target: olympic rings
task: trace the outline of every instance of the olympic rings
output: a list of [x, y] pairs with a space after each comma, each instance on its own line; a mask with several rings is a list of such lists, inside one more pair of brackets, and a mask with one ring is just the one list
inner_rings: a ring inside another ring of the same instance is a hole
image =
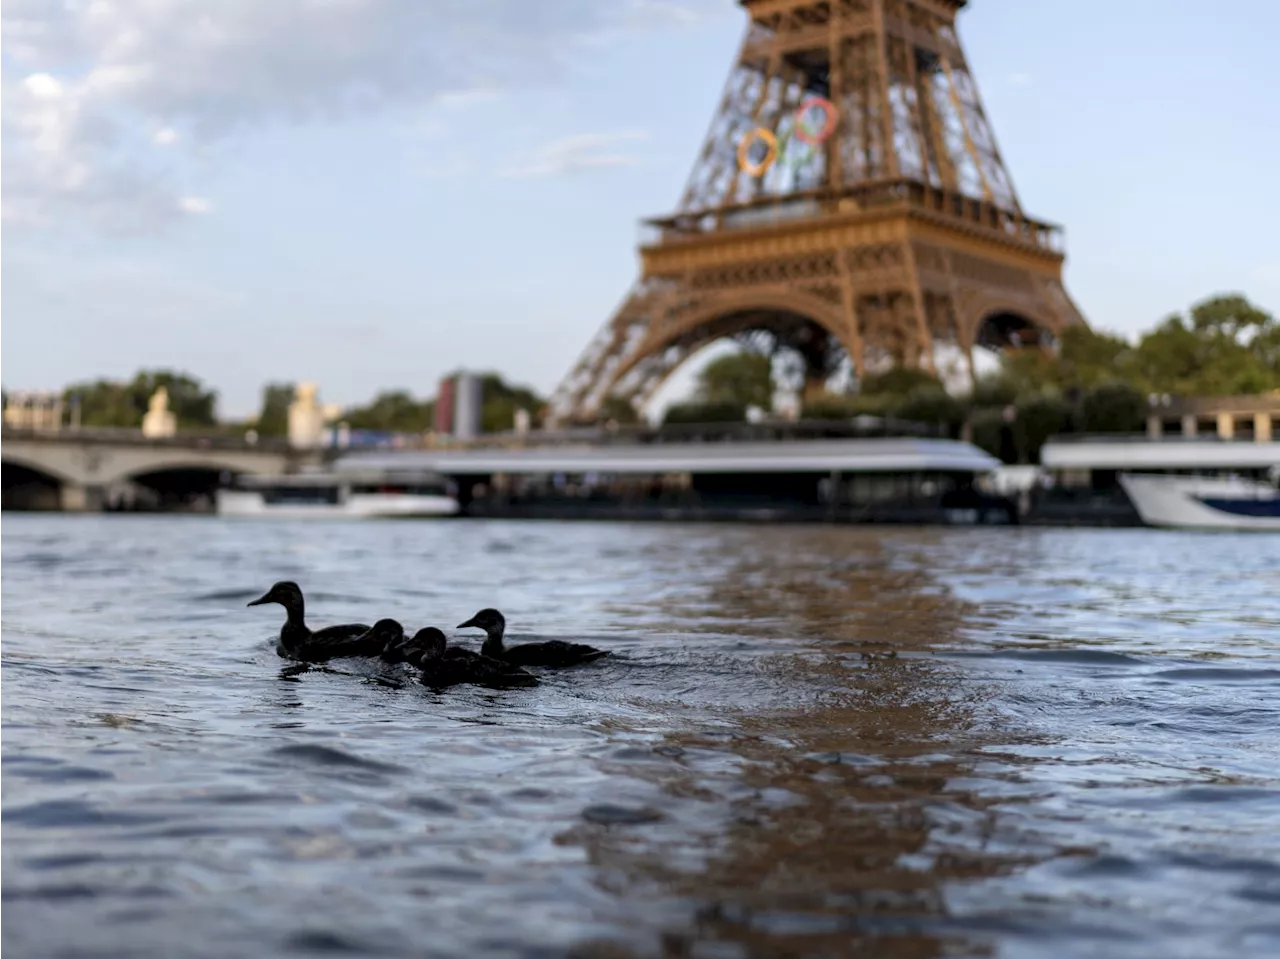
[[[738, 147], [737, 157], [740, 170], [754, 177], [763, 175], [777, 159], [778, 151], [777, 137], [765, 127], [758, 127], [743, 136]], [[750, 160], [751, 148], [758, 142], [765, 143], [766, 151], [764, 157], [755, 163]]]
[[[795, 114], [795, 137], [802, 142], [811, 145], [819, 144], [828, 138], [834, 130], [838, 121], [838, 111], [834, 104], [822, 97], [815, 95], [809, 95], [802, 101]], [[815, 132], [811, 132], [806, 123], [808, 113], [815, 109], [820, 109], [824, 115], [822, 126]]]

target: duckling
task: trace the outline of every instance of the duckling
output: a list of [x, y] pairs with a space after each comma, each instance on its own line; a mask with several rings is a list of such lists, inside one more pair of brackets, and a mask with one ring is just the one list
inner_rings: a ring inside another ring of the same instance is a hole
[[406, 660], [422, 670], [421, 682], [428, 687], [439, 688], [462, 684], [471, 684], [498, 688], [538, 685], [538, 679], [518, 666], [458, 647], [447, 647], [447, 640], [443, 632], [434, 627], [426, 627], [400, 646]]
[[397, 621], [390, 619], [380, 620], [371, 628], [371, 632], [376, 632], [384, 641], [383, 647], [379, 655], [381, 660], [389, 664], [394, 664], [406, 662], [405, 646], [407, 642], [402, 625]]
[[347, 624], [331, 626], [314, 632], [304, 624], [304, 601], [302, 591], [295, 582], [282, 581], [274, 584], [267, 593], [246, 605], [251, 606], [276, 603], [285, 607], [287, 615], [286, 623], [281, 628], [277, 650], [279, 657], [307, 662], [324, 662], [334, 657], [376, 655], [384, 648], [369, 637], [370, 627], [363, 624]]
[[505, 618], [497, 609], [488, 608], [480, 611], [456, 629], [473, 627], [483, 629], [487, 637], [480, 650], [483, 655], [522, 666], [568, 667], [588, 662], [607, 656], [608, 652], [586, 645], [555, 640], [504, 647]]

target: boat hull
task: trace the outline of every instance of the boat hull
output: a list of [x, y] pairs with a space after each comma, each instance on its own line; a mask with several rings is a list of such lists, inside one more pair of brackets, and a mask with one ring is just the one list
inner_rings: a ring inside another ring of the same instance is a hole
[[458, 501], [450, 496], [403, 494], [350, 494], [344, 501], [333, 503], [268, 503], [261, 493], [254, 491], [220, 490], [217, 497], [217, 513], [222, 516], [299, 519], [361, 519], [384, 518], [418, 518], [456, 515], [459, 511]]
[[1280, 531], [1280, 491], [1266, 484], [1237, 478], [1219, 477], [1196, 477], [1138, 474], [1120, 474], [1119, 481], [1145, 523], [1154, 526], [1173, 528]]

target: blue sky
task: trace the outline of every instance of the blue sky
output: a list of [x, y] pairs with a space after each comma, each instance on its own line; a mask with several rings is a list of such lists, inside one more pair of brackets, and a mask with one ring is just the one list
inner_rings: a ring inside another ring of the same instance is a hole
[[[315, 22], [309, 0], [188, 4], [167, 15], [141, 0], [69, 12], [52, 0], [8, 0], [4, 7], [3, 381], [6, 388], [47, 388], [94, 376], [127, 377], [140, 367], [184, 368], [219, 390], [223, 416], [251, 415], [265, 381], [315, 380], [325, 401], [354, 404], [387, 387], [430, 396], [440, 375], [459, 366], [495, 370], [549, 392], [636, 277], [637, 220], [673, 209], [720, 94], [746, 19], [731, 0], [437, 0], [346, 0]], [[1024, 208], [1067, 227], [1067, 285], [1093, 325], [1132, 334], [1216, 291], [1240, 291], [1271, 311], [1280, 311], [1280, 203], [1272, 181], [1280, 160], [1280, 98], [1266, 68], [1280, 24], [1280, 5], [1265, 1], [974, 0], [958, 24], [990, 118]]]

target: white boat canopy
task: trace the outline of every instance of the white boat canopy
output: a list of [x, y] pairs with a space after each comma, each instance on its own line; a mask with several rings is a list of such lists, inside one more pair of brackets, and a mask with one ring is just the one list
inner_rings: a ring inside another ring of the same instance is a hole
[[336, 460], [333, 467], [336, 472], [378, 470], [424, 470], [447, 475], [536, 474], [806, 473], [990, 472], [1001, 465], [998, 460], [971, 444], [954, 440], [921, 438], [893, 438], [766, 442], [724, 442], [602, 446], [573, 446], [502, 449], [350, 453]]
[[1144, 439], [1125, 437], [1114, 440], [1090, 438], [1073, 441], [1052, 439], [1041, 449], [1041, 464], [1051, 470], [1207, 470], [1266, 469], [1280, 464], [1280, 442], [1226, 441], [1214, 438], [1181, 439], [1177, 438]]

